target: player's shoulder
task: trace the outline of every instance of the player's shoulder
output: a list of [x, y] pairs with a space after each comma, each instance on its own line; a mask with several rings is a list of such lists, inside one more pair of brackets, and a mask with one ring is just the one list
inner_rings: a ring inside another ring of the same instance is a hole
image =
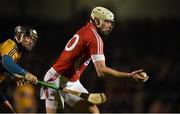
[[7, 39], [4, 43], [6, 44], [15, 45], [15, 41], [14, 41], [11, 39]]
[[91, 23], [90, 22], [86, 24], [88, 25], [85, 26], [87, 32], [93, 33], [93, 31], [96, 31], [96, 27]]
[[14, 46], [12, 47], [16, 46], [15, 40], [14, 42], [12, 39], [8, 39], [1, 45], [4, 46], [2, 45], [7, 46]]
[[83, 27], [82, 31], [84, 31], [82, 33], [84, 34], [85, 38], [92, 39], [96, 39], [97, 35], [98, 37], [99, 35], [97, 32], [97, 30], [95, 26], [91, 23], [87, 23], [87, 25]]

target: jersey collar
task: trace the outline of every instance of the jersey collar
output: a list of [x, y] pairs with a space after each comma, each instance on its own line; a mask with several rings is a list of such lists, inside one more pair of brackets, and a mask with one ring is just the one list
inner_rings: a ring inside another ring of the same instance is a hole
[[97, 30], [96, 26], [91, 22], [87, 22], [87, 26], [96, 30]]

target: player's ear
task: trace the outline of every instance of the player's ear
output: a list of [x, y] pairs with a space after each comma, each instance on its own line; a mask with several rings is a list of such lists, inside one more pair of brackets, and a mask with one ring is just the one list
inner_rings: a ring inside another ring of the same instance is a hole
[[94, 21], [97, 27], [98, 26], [100, 25], [100, 20], [97, 18], [95, 18]]

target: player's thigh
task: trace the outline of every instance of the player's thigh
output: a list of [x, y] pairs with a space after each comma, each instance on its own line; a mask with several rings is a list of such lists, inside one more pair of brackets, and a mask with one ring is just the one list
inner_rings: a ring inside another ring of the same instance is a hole
[[79, 100], [78, 102], [73, 105], [74, 110], [78, 112], [82, 112], [91, 113], [89, 112], [94, 113], [99, 113], [99, 110], [97, 106], [85, 100]]
[[[80, 97], [69, 93], [66, 93], [62, 92], [62, 97], [63, 95], [64, 100], [69, 106], [73, 107], [73, 105], [82, 100], [84, 100]], [[79, 80], [75, 82], [68, 82], [67, 84], [67, 88], [71, 90], [78, 91], [79, 92], [88, 93], [88, 92], [83, 86], [80, 82]]]

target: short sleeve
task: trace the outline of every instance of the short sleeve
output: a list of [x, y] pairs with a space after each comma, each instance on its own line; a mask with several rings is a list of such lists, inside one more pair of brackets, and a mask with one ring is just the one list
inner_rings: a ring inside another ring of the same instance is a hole
[[103, 42], [101, 38], [95, 29], [91, 29], [91, 32], [90, 30], [87, 36], [88, 38], [87, 42], [88, 40], [88, 46], [91, 56], [93, 62], [100, 61], [101, 60], [105, 60], [103, 49]]

